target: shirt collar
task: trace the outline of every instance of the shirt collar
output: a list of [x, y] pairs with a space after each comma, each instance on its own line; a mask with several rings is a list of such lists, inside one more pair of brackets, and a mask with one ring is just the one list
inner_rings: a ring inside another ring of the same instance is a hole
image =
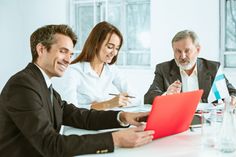
[[92, 66], [91, 68], [90, 62], [84, 62], [84, 72], [87, 73], [93, 73]]
[[[90, 62], [84, 62], [84, 72], [87, 73], [94, 74], [94, 70], [92, 68], [90, 64]], [[104, 64], [104, 66], [103, 71], [110, 70], [110, 68], [108, 64]]]
[[39, 69], [41, 72], [45, 80], [47, 86], [49, 89], [49, 87], [52, 83], [52, 81], [48, 76], [43, 70], [44, 69], [42, 69], [35, 63], [34, 63]]

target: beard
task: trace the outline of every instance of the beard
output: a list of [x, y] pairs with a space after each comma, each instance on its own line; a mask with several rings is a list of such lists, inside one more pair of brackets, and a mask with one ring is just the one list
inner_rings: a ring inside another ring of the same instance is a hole
[[[194, 59], [193, 57], [193, 60], [188, 59], [190, 58], [184, 59], [179, 59], [179, 60], [175, 58], [175, 61], [178, 67], [182, 70], [191, 70], [194, 66], [196, 64], [197, 58], [196, 56]], [[186, 62], [188, 63], [183, 65], [183, 63], [186, 63]]]

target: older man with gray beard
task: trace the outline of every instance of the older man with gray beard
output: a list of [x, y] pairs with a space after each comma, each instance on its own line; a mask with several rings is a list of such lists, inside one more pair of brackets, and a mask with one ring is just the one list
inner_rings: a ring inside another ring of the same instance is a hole
[[[201, 101], [207, 103], [207, 98], [209, 94], [210, 90], [218, 69], [220, 66], [219, 62], [207, 60], [203, 58], [198, 58], [199, 53], [201, 48], [199, 43], [198, 38], [195, 32], [188, 30], [184, 30], [177, 33], [172, 40], [172, 46], [174, 54], [174, 59], [156, 65], [155, 76], [152, 84], [147, 92], [144, 96], [144, 104], [151, 104], [156, 96], [161, 95], [168, 95], [183, 92], [195, 90], [203, 88], [204, 92], [202, 96]], [[227, 87], [232, 99], [231, 100], [233, 104], [236, 104], [236, 98], [235, 100], [236, 93], [236, 89], [231, 85], [227, 79], [226, 80]]]

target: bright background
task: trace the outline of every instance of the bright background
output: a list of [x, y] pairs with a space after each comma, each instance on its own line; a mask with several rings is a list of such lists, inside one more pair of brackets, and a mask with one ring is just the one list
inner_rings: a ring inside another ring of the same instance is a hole
[[[151, 53], [152, 59], [150, 68], [140, 69], [130, 69], [120, 68], [125, 73], [130, 84], [140, 97], [147, 91], [154, 77], [154, 70], [156, 64], [173, 58], [173, 53], [171, 47], [171, 40], [175, 33], [184, 29], [190, 29], [195, 31], [199, 36], [202, 48], [200, 56], [211, 60], [215, 60], [219, 61], [220, 25], [220, 5], [218, 0], [181, 0], [175, 1], [155, 0], [151, 0]], [[1, 49], [0, 84], [0, 92], [4, 85], [11, 75], [12, 75], [26, 66], [31, 59], [29, 40], [30, 34], [39, 27], [49, 24], [55, 24], [68, 23], [68, 12], [67, 8], [68, 2], [67, 0], [0, 0], [0, 36]], [[225, 72], [226, 76], [233, 85], [236, 86], [236, 71], [230, 70]]]

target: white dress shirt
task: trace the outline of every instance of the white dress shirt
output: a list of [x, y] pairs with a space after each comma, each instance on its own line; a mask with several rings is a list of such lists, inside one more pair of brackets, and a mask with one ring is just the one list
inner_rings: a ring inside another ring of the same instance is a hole
[[190, 91], [197, 90], [199, 89], [198, 80], [197, 71], [197, 67], [196, 65], [191, 75], [189, 77], [188, 75], [184, 70], [180, 70], [180, 73], [182, 81], [182, 91], [185, 92]]
[[40, 70], [45, 80], [47, 87], [49, 88], [52, 83], [52, 81], [44, 71], [36, 64], [35, 64]]
[[62, 78], [61, 85], [59, 86], [63, 87], [62, 98], [66, 100], [68, 103], [72, 103], [77, 106], [81, 107], [90, 108], [91, 105], [94, 101], [99, 102], [104, 101], [110, 99], [115, 96], [108, 95], [110, 94], [108, 93], [113, 93], [128, 92], [128, 87], [127, 82], [125, 78], [115, 65], [111, 65], [105, 64], [102, 72], [100, 76], [93, 70], [89, 62], [78, 62], [78, 63], [71, 65], [70, 66], [67, 70]]

